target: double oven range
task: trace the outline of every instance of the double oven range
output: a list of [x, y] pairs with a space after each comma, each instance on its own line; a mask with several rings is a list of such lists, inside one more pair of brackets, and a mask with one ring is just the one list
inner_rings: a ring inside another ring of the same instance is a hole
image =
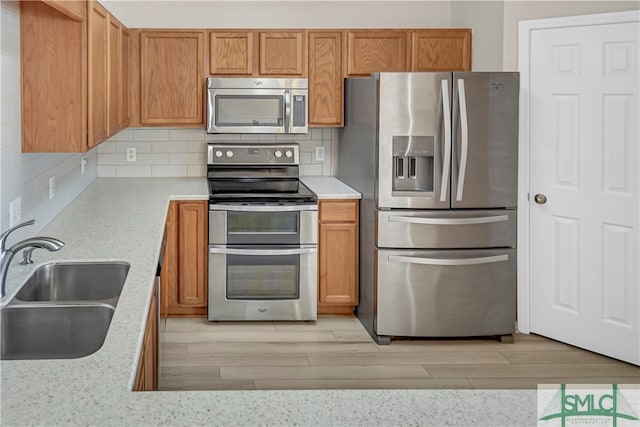
[[317, 315], [317, 197], [299, 179], [299, 148], [297, 144], [262, 144], [210, 143], [207, 152], [209, 196], [209, 292], [208, 319], [212, 321], [235, 320], [315, 320]]

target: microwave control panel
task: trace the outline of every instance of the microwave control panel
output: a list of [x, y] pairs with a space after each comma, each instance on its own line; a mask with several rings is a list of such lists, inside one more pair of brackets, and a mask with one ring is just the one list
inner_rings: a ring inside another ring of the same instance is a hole
[[293, 116], [292, 121], [294, 127], [306, 127], [306, 108], [305, 95], [293, 95]]

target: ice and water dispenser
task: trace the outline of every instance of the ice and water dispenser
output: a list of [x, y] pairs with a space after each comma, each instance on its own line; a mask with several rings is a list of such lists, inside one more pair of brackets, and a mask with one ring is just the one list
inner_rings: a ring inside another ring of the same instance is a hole
[[392, 141], [393, 147], [393, 191], [428, 192], [434, 192], [434, 136], [394, 136]]

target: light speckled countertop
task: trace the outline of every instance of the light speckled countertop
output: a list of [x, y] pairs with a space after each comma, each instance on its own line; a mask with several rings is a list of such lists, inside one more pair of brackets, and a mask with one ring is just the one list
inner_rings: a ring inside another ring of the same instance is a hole
[[318, 199], [361, 199], [361, 194], [336, 178], [332, 177], [316, 176], [306, 176], [301, 178], [302, 182], [314, 192], [318, 195]]
[[14, 263], [10, 271], [7, 300], [11, 298], [28, 274], [39, 265], [50, 260], [125, 260], [131, 267], [103, 347], [94, 354], [80, 359], [62, 360], [0, 361], [1, 378], [0, 424], [5, 425], [103, 425], [126, 426], [159, 425], [185, 426], [200, 425], [250, 426], [265, 425], [339, 426], [424, 425], [465, 425], [502, 426], [535, 425], [536, 395], [535, 390], [319, 390], [297, 391], [194, 391], [132, 392], [150, 299], [169, 199], [208, 199], [208, 189], [203, 178], [148, 179], [99, 178], [39, 234], [57, 237], [67, 243], [63, 249], [55, 253], [38, 250], [34, 252], [34, 265], [25, 267]]

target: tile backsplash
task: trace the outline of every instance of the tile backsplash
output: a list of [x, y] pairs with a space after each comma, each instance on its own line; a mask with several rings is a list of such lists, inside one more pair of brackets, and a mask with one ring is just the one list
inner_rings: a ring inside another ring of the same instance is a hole
[[[206, 148], [208, 142], [297, 142], [300, 147], [300, 176], [331, 175], [332, 159], [331, 151], [334, 135], [333, 128], [313, 128], [305, 135], [277, 135], [229, 134], [219, 135], [206, 133], [204, 129], [144, 128], [127, 128], [103, 143], [98, 148], [98, 164], [97, 171], [98, 177], [197, 177], [206, 175]], [[315, 147], [324, 146], [324, 161], [315, 161]], [[127, 162], [127, 148], [136, 148], [136, 162]]]

